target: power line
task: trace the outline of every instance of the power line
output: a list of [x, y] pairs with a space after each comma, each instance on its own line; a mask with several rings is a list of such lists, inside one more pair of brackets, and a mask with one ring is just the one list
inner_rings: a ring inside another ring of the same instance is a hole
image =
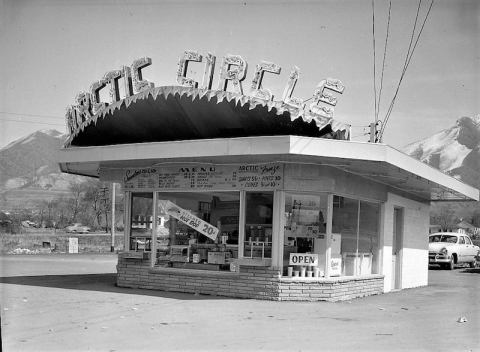
[[48, 118], [53, 118], [60, 119], [58, 118], [64, 119], [64, 117], [51, 115], [42, 115], [23, 113], [10, 112], [4, 111], [0, 111], [0, 114], [5, 114], [23, 116], [37, 117]]
[[374, 8], [375, 8], [374, 4], [374, 0], [372, 0], [371, 5], [372, 3], [372, 30], [373, 50], [373, 67], [374, 95], [374, 106], [375, 112], [374, 110], [375, 118], [377, 115], [377, 102], [376, 81], [376, 53], [375, 32], [375, 13]]
[[58, 123], [51, 123], [35, 121], [24, 120], [20, 120], [4, 118], [0, 117], [0, 120], [7, 121], [17, 122], [24, 123], [31, 123], [47, 125], [58, 126], [63, 126], [66, 124]]
[[412, 35], [403, 70], [399, 81], [397, 87], [396, 91], [392, 100], [389, 107], [386, 115], [380, 132], [379, 139], [381, 139], [392, 111], [397, 96], [402, 82], [412, 57], [424, 28], [426, 22], [433, 6], [434, 0], [431, 1], [429, 8], [426, 14], [424, 19], [420, 30], [415, 41], [413, 48], [411, 48], [411, 44], [412, 44], [416, 27], [418, 16], [419, 11], [422, 0], [420, 0], [416, 15], [415, 24], [412, 33]]
[[375, 118], [375, 122], [377, 122], [381, 104], [381, 98], [383, 86], [384, 76], [384, 72], [386, 57], [389, 34], [389, 31], [391, 15], [391, 7], [392, 3], [391, 0], [390, 0], [389, 4], [389, 8], [387, 24], [387, 29], [385, 42], [383, 59], [381, 77], [380, 88], [378, 100], [378, 109]]

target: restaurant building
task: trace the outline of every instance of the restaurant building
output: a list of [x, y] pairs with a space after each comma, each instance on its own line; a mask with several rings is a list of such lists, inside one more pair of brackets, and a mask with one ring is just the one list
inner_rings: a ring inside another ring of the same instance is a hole
[[[125, 193], [125, 248], [118, 255], [117, 286], [246, 298], [275, 300], [338, 301], [428, 284], [428, 243], [430, 202], [441, 200], [479, 200], [477, 190], [384, 144], [349, 141], [349, 126], [334, 121], [328, 108], [315, 109], [325, 103], [334, 106], [337, 100], [325, 90], [342, 93], [344, 88], [338, 80], [323, 80], [315, 92], [314, 106], [308, 108], [292, 94], [298, 76], [292, 71], [282, 101], [274, 101], [255, 79], [265, 72], [275, 72], [274, 64], [257, 65], [250, 95], [225, 90], [228, 82], [238, 89], [242, 74], [242, 59], [224, 57], [218, 90], [211, 89], [211, 80], [198, 88], [198, 82], [185, 81], [186, 64], [200, 58], [187, 51], [180, 61], [176, 86], [155, 87], [141, 77], [138, 61], [128, 70], [123, 69], [95, 83], [89, 93], [79, 94], [76, 104], [66, 113], [70, 136], [59, 155], [59, 164], [63, 172], [100, 178], [104, 181], [120, 183]], [[98, 90], [110, 84], [112, 101], [108, 105], [99, 101]], [[119, 98], [118, 78], [125, 78], [125, 97]], [[211, 77], [212, 72], [206, 69], [205, 77]], [[131, 77], [134, 85], [127, 85]]]

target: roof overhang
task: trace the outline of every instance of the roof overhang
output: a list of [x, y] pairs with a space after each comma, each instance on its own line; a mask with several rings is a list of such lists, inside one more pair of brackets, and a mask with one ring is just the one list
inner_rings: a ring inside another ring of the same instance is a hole
[[187, 140], [292, 134], [313, 137], [324, 137], [349, 140], [350, 126], [337, 121], [332, 118], [287, 104], [282, 101], [264, 100], [227, 91], [209, 90], [178, 86], [163, 86], [149, 89], [135, 95], [115, 102], [101, 109], [93, 116], [85, 115], [87, 110], [83, 109], [84, 115], [71, 114], [67, 112], [67, 120], [69, 127], [72, 122], [85, 119], [77, 128], [73, 129], [65, 145], [79, 147]]
[[287, 135], [271, 136], [227, 138], [129, 144], [65, 148], [60, 150], [58, 157], [60, 167], [63, 172], [95, 177], [99, 177], [100, 168], [110, 168], [114, 169], [148, 167], [174, 162], [193, 163], [216, 163], [282, 161], [280, 162], [307, 163], [328, 166], [378, 182], [426, 201], [465, 200], [479, 200], [479, 190], [464, 183], [385, 144], [379, 144]]

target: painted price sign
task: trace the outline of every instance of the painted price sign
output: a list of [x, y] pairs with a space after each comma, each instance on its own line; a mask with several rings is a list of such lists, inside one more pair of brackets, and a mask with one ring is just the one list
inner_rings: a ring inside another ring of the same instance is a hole
[[219, 230], [218, 228], [206, 222], [192, 214], [188, 211], [167, 200], [165, 203], [165, 212], [169, 215], [177, 219], [198, 232], [212, 239], [212, 240], [216, 240]]
[[290, 256], [289, 265], [308, 266], [318, 266], [318, 254], [293, 253], [290, 253]]
[[125, 170], [123, 179], [124, 189], [130, 189], [187, 190], [268, 190], [281, 189], [283, 185], [283, 164], [275, 163], [268, 163], [264, 164], [215, 165], [208, 165], [169, 167], [137, 169], [129, 169]]

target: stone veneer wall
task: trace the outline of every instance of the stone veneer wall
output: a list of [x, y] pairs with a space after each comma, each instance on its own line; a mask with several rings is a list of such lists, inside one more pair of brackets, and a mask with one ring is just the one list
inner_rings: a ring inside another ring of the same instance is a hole
[[150, 268], [150, 261], [134, 258], [123, 258], [120, 254], [117, 269], [117, 285], [121, 287], [139, 288], [165, 291], [214, 295], [243, 298], [286, 301], [338, 301], [383, 293], [383, 275], [372, 275], [367, 277], [318, 279], [290, 278], [281, 277], [280, 271], [262, 267], [250, 267], [242, 266], [239, 273], [206, 271], [171, 268]]

